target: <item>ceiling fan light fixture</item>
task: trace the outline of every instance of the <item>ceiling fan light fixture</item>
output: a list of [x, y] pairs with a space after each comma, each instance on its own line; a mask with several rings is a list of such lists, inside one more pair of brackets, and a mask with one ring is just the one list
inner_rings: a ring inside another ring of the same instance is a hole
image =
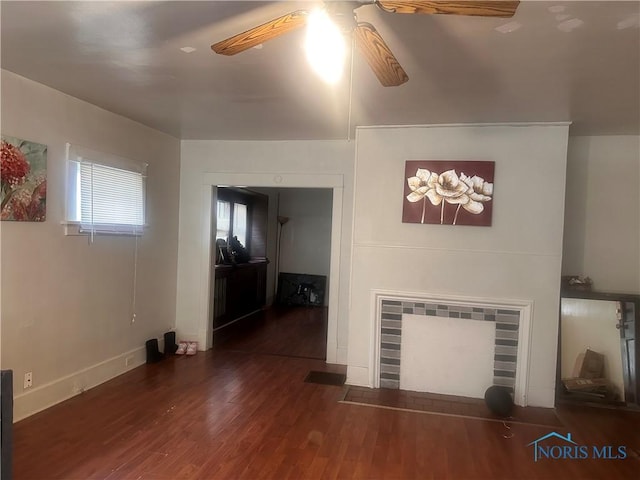
[[307, 21], [307, 28], [305, 42], [305, 49], [308, 61], [312, 69], [326, 82], [330, 84], [336, 84], [340, 79], [342, 75], [344, 67], [346, 55], [346, 44], [345, 39], [337, 25], [331, 20], [325, 10], [315, 10], [309, 14]]
[[[218, 54], [230, 56], [243, 52], [306, 25], [307, 27], [305, 46], [307, 57], [313, 70], [328, 83], [336, 84], [340, 80], [348, 56], [354, 46], [362, 54], [383, 87], [399, 86], [408, 81], [408, 76], [380, 34], [371, 23], [357, 21], [355, 10], [366, 5], [376, 5], [385, 12], [405, 14], [445, 14], [508, 18], [514, 15], [521, 0], [476, 0], [472, 1], [450, 0], [324, 0], [325, 9], [311, 12], [303, 9], [291, 12], [211, 45], [212, 50]], [[564, 22], [559, 27], [577, 28], [578, 25], [568, 25]]]

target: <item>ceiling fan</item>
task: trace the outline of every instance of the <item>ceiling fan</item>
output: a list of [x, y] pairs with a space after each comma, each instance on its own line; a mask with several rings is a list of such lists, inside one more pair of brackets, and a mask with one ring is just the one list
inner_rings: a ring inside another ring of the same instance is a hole
[[[408, 76], [381, 36], [372, 24], [357, 21], [355, 10], [365, 5], [373, 4], [385, 12], [408, 14], [445, 14], [496, 17], [509, 17], [513, 16], [520, 2], [508, 0], [485, 0], [471, 1], [459, 0], [405, 1], [381, 0], [361, 0], [357, 1], [324, 1], [326, 12], [343, 33], [354, 32], [357, 47], [383, 86], [398, 86], [408, 81]], [[234, 55], [303, 26], [307, 23], [310, 13], [306, 10], [297, 10], [214, 44], [210, 47], [215, 53], [229, 56]]]

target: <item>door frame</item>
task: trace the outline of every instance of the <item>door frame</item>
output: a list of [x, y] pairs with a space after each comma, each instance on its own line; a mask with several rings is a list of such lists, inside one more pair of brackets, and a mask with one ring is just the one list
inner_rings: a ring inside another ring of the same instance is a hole
[[338, 324], [340, 273], [340, 260], [342, 229], [344, 178], [343, 174], [282, 174], [221, 172], [219, 173], [205, 173], [202, 177], [202, 236], [204, 243], [200, 265], [207, 268], [201, 268], [200, 282], [200, 291], [207, 294], [200, 295], [199, 316], [198, 322], [200, 331], [206, 332], [206, 349], [213, 348], [213, 331], [211, 317], [213, 310], [213, 300], [210, 296], [211, 279], [210, 270], [212, 249], [211, 240], [211, 231], [215, 226], [212, 221], [212, 206], [217, 196], [217, 186], [237, 186], [279, 188], [325, 188], [332, 189], [332, 216], [329, 279], [329, 290], [326, 363], [338, 363]]

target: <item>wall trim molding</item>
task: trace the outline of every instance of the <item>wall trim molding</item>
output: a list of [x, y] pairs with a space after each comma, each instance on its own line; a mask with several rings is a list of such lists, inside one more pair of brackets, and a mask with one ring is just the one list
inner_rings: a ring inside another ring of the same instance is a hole
[[360, 126], [355, 127], [357, 130], [380, 129], [408, 129], [421, 128], [419, 129], [430, 128], [472, 127], [523, 127], [542, 126], [546, 127], [569, 126], [574, 122], [570, 121], [561, 121], [559, 122], [525, 122], [499, 123], [461, 123], [439, 124], [428, 124], [406, 125], [382, 125]]
[[520, 318], [518, 336], [516, 375], [514, 401], [517, 405], [526, 406], [527, 402], [529, 371], [529, 357], [531, 338], [531, 322], [533, 311], [533, 301], [517, 299], [501, 299], [445, 294], [432, 294], [421, 292], [404, 292], [381, 290], [373, 290], [371, 294], [372, 310], [374, 314], [369, 357], [369, 378], [370, 386], [380, 388], [380, 337], [383, 300], [432, 303], [461, 306], [479, 306], [483, 308], [498, 309], [512, 309], [520, 312]]
[[335, 363], [339, 365], [347, 365], [348, 361], [348, 351], [347, 347], [338, 347], [336, 352], [337, 356], [336, 361]]
[[251, 187], [290, 188], [340, 188], [344, 187], [344, 174], [310, 174], [288, 173], [277, 174], [271, 173], [259, 173], [207, 172], [202, 175], [202, 184], [208, 186], [226, 186], [247, 185]]
[[[210, 289], [213, 281], [211, 273], [211, 233], [213, 225], [212, 209], [217, 199], [217, 187], [244, 185], [252, 187], [301, 188], [331, 188], [333, 192], [331, 247], [330, 257], [328, 317], [326, 363], [337, 363], [338, 354], [337, 350], [339, 293], [341, 261], [341, 236], [343, 207], [344, 174], [294, 174], [288, 173], [276, 174], [272, 173], [206, 172], [200, 178], [201, 200], [200, 221], [200, 243], [191, 255], [199, 259], [199, 281], [197, 286], [198, 294], [198, 332], [199, 348], [202, 350], [211, 348], [213, 344], [213, 329], [209, 312], [213, 310], [213, 301], [210, 297]], [[177, 308], [177, 318], [181, 315]], [[178, 289], [181, 287], [179, 278]]]
[[549, 254], [533, 252], [519, 251], [489, 250], [467, 249], [461, 249], [438, 247], [421, 246], [397, 244], [379, 244], [373, 243], [360, 242], [352, 244], [354, 248], [373, 248], [396, 249], [426, 251], [448, 252], [457, 253], [461, 252], [470, 253], [480, 253], [498, 255], [530, 256], [534, 256], [550, 258], [560, 257], [562, 253], [557, 253]]
[[[14, 423], [71, 398], [144, 364], [146, 360], [146, 347], [138, 347], [67, 375], [52, 381], [25, 391], [14, 396]], [[163, 339], [159, 339], [160, 350], [163, 350]]]
[[372, 388], [372, 385], [369, 380], [370, 371], [367, 367], [355, 366], [349, 365], [347, 371], [347, 377], [346, 384], [354, 386], [361, 386], [365, 387]]

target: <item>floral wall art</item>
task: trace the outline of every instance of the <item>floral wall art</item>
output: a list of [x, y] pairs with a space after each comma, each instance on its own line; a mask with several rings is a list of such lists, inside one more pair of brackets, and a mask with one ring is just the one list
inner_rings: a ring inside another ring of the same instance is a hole
[[46, 168], [47, 146], [14, 137], [2, 136], [1, 143], [0, 165], [1, 169], [0, 177], [1, 189], [0, 193], [1, 205], [1, 219], [17, 221], [44, 221], [46, 214]]
[[495, 162], [489, 161], [407, 161], [405, 167], [404, 197], [402, 223], [490, 226], [492, 218], [493, 187]]

